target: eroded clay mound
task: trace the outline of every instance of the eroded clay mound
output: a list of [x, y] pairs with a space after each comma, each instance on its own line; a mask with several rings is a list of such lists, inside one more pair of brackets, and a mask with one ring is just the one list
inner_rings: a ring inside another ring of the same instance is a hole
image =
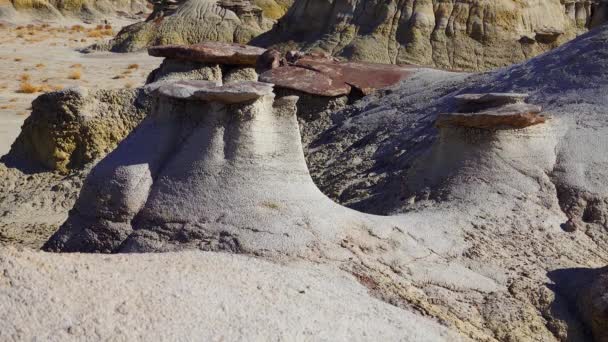
[[58, 20], [66, 18], [76, 18], [86, 20], [99, 20], [109, 16], [137, 17], [148, 11], [146, 0], [105, 0], [101, 1], [89, 0], [71, 0], [67, 1], [53, 0], [2, 0], [0, 3], [0, 19], [12, 21], [24, 21], [29, 19], [52, 20]]
[[20, 134], [12, 145], [8, 154], [2, 160], [9, 165], [24, 170], [49, 170], [67, 173], [73, 169], [78, 169], [103, 157], [115, 148], [117, 144], [135, 128], [144, 117], [149, 107], [146, 96], [141, 89], [101, 90], [89, 90], [85, 88], [73, 88], [65, 90], [43, 94], [32, 102], [32, 114], [25, 120]]
[[328, 1], [298, 0], [272, 30], [255, 40], [255, 44], [288, 48], [302, 48], [306, 50], [322, 50], [334, 55], [350, 59], [385, 63], [431, 65], [442, 68], [462, 70], [480, 70], [507, 65], [524, 60], [553, 48], [571, 39], [580, 33], [605, 21], [608, 8], [603, 1], [573, 1], [545, 0], [521, 1], [506, 0], [494, 1], [437, 1], [433, 0], [381, 1], [334, 0]]
[[140, 50], [151, 46], [171, 44], [194, 44], [208, 41], [245, 43], [270, 28], [273, 22], [264, 16], [261, 8], [252, 4], [249, 0], [230, 1], [200, 0], [180, 0], [178, 1], [163, 1], [155, 2], [155, 8], [152, 14], [144, 21], [123, 28], [109, 43], [91, 47], [90, 49], [107, 49], [114, 52], [128, 52]]

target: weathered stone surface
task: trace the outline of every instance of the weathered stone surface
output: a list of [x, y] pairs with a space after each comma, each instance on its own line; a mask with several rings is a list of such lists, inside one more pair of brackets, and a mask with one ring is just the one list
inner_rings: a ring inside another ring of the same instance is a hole
[[172, 59], [164, 59], [160, 66], [149, 74], [146, 80], [146, 84], [162, 81], [191, 80], [198, 80], [221, 81], [223, 77], [223, 71], [220, 65], [216, 64], [203, 63]]
[[187, 45], [208, 42], [226, 42], [247, 43], [254, 37], [267, 30], [272, 26], [273, 21], [250, 13], [241, 13], [241, 17], [231, 10], [220, 6], [216, 0], [180, 0], [176, 1], [160, 1], [157, 7], [147, 20], [124, 27], [111, 41], [95, 45], [87, 49], [87, 51], [101, 50], [109, 50], [115, 52], [125, 52], [138, 51], [151, 46], [168, 45]]
[[578, 309], [584, 318], [587, 325], [591, 330], [595, 341], [604, 342], [608, 341], [608, 267], [597, 271], [598, 275], [592, 280], [590, 284], [584, 284], [583, 290], [580, 294], [577, 302]]
[[346, 95], [350, 93], [351, 87], [347, 84], [339, 80], [335, 80], [330, 77], [315, 71], [304, 68], [293, 66], [285, 66], [266, 71], [259, 76], [260, 81], [274, 84], [279, 87], [300, 91], [313, 95], [326, 96], [335, 96]]
[[261, 73], [268, 70], [280, 67], [286, 65], [286, 62], [283, 57], [281, 53], [277, 50], [273, 49], [269, 49], [262, 54], [258, 59], [256, 63], [256, 70]]
[[295, 65], [301, 67], [317, 71], [329, 77], [338, 82], [346, 83], [362, 92], [365, 96], [378, 89], [391, 86], [407, 78], [412, 74], [412, 70], [407, 68], [391, 65], [383, 64], [348, 62], [340, 62], [329, 59], [321, 58], [312, 58], [306, 56], [298, 59]]
[[214, 64], [255, 66], [257, 59], [267, 50], [265, 49], [247, 45], [232, 43], [209, 42], [190, 45], [169, 45], [152, 47], [148, 48], [148, 52], [151, 56], [195, 62]]
[[482, 104], [493, 105], [497, 106], [509, 103], [513, 103], [522, 102], [530, 95], [526, 93], [482, 93], [480, 94], [461, 94], [453, 97], [459, 105]]
[[251, 81], [235, 82], [223, 85], [208, 81], [180, 81], [164, 85], [158, 87], [158, 93], [169, 97], [181, 99], [194, 99], [204, 101], [227, 103], [238, 103], [252, 101], [264, 96], [272, 95], [273, 84]]
[[453, 70], [477, 70], [490, 69], [524, 60], [554, 48], [606, 20], [606, 5], [600, 0], [574, 0], [570, 1], [548, 0], [521, 1], [515, 0], [455, 0], [451, 1], [437, 0], [369, 0], [365, 1], [315, 0], [297, 0], [290, 9], [271, 30], [254, 39], [254, 44], [283, 50], [324, 51], [347, 59], [381, 63], [426, 65]]
[[458, 113], [440, 114], [436, 122], [436, 127], [445, 127], [449, 126], [458, 127], [486, 129], [512, 129], [523, 128], [537, 124], [544, 123], [547, 119], [546, 115], [540, 114], [543, 109], [539, 106], [528, 104], [519, 103], [515, 104], [511, 104], [470, 113]]
[[337, 268], [309, 264], [289, 265], [265, 261], [258, 258], [224, 253], [210, 253], [192, 252], [108, 255], [80, 254], [54, 254], [0, 247], [0, 340], [7, 342], [29, 341], [39, 339], [67, 341], [117, 340], [126, 341], [264, 341], [331, 340], [336, 342], [359, 341], [447, 342], [459, 341], [458, 335], [429, 318], [378, 300], [370, 296], [367, 289], [351, 275]]
[[72, 0], [68, 1], [56, 0], [33, 1], [29, 0], [0, 0], [0, 19], [9, 21], [40, 20], [59, 20], [77, 18], [89, 21], [105, 19], [109, 16], [135, 18], [140, 18], [143, 13], [147, 11], [147, 0], [110, 0], [106, 1], [86, 0]]
[[73, 169], [81, 168], [90, 162], [106, 155], [142, 120], [149, 108], [144, 94], [139, 89], [105, 90], [89, 90], [85, 88], [73, 88], [44, 94], [32, 102], [32, 114], [24, 122], [21, 133], [13, 144], [9, 153], [5, 158], [12, 164], [19, 165], [34, 163], [31, 167], [41, 167], [66, 173]]

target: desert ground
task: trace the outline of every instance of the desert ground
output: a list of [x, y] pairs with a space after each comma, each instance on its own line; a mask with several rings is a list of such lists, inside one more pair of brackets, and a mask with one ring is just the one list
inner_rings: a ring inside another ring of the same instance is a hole
[[130, 23], [125, 20], [114, 20], [109, 24], [87, 24], [77, 21], [71, 22], [18, 25], [0, 24], [0, 44], [2, 48], [0, 54], [0, 155], [7, 153], [18, 134], [23, 121], [30, 113], [32, 100], [44, 92], [80, 86], [90, 88], [111, 89], [136, 87], [143, 84], [147, 75], [161, 63], [161, 59], [148, 56], [146, 52], [124, 53], [95, 52], [86, 54], [78, 51], [92, 44], [109, 39], [124, 25]]

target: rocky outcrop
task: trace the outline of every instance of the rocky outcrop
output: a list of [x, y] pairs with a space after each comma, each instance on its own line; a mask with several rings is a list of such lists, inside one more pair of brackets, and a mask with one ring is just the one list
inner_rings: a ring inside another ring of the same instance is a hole
[[254, 44], [290, 49], [297, 48], [307, 51], [322, 51], [348, 59], [383, 63], [428, 65], [446, 69], [467, 70], [483, 70], [507, 65], [530, 58], [562, 44], [591, 27], [598, 25], [606, 19], [606, 3], [600, 0], [575, 0], [571, 1], [549, 0], [519, 1], [510, 0], [492, 1], [464, 1], [458, 0], [442, 1], [430, 0], [382, 1], [332, 0], [322, 1], [298, 0], [272, 30], [254, 40]]
[[595, 341], [603, 342], [608, 341], [608, 268], [603, 268], [592, 282], [586, 285], [581, 292], [578, 299], [578, 308], [583, 318], [591, 330]]
[[135, 128], [143, 118], [148, 108], [147, 100], [142, 90], [129, 89], [115, 90], [90, 90], [83, 88], [73, 88], [62, 91], [47, 93], [38, 97], [32, 104], [32, 114], [25, 120], [20, 134], [13, 144], [9, 153], [4, 158], [5, 163], [22, 168], [35, 170], [46, 169], [66, 173], [73, 169], [78, 169], [93, 161], [100, 159], [115, 148], [117, 144]]
[[455, 97], [459, 103], [460, 111], [454, 113], [440, 114], [436, 122], [436, 126], [440, 128], [449, 127], [477, 128], [487, 130], [510, 129], [519, 129], [543, 123], [548, 119], [545, 115], [541, 114], [542, 108], [539, 106], [523, 103], [528, 94], [496, 93], [489, 93], [487, 94], [463, 94]]
[[[341, 236], [362, 225], [380, 234], [387, 234], [396, 223], [391, 220], [382, 222], [339, 206], [321, 194], [310, 178], [304, 159], [296, 116], [296, 97], [284, 97], [275, 101], [271, 84], [258, 82], [239, 82], [220, 86], [210, 81], [179, 81], [159, 86], [157, 92], [160, 96], [154, 110], [132, 135], [93, 169], [86, 180], [79, 199], [66, 222], [43, 248], [56, 251], [146, 252], [182, 249], [222, 250], [255, 254], [286, 255], [313, 255], [330, 243], [337, 243]], [[263, 222], [263, 229], [251, 225], [255, 222]], [[354, 227], [347, 222], [358, 222]]]
[[251, 5], [249, 0], [218, 2], [214, 0], [181, 0], [177, 1], [164, 1], [156, 2], [154, 12], [144, 21], [123, 28], [111, 42], [93, 46], [88, 50], [109, 50], [115, 52], [127, 52], [141, 50], [151, 46], [174, 44], [186, 45], [201, 43], [207, 41], [245, 43], [271, 27], [272, 21], [261, 15], [261, 10], [256, 6]]
[[[588, 317], [579, 312], [577, 299], [566, 300], [593, 283], [583, 281], [573, 288], [562, 287], [551, 275], [554, 270], [604, 267], [608, 258], [606, 164], [606, 99], [601, 95], [608, 89], [606, 46], [608, 27], [602, 26], [548, 53], [517, 65], [484, 74], [451, 73], [430, 69], [416, 69], [407, 82], [369, 96], [331, 116], [332, 124], [310, 141], [307, 161], [316, 184], [335, 200], [352, 208], [378, 214], [424, 215], [432, 212], [455, 213], [465, 222], [450, 224], [449, 231], [462, 233], [469, 247], [456, 259], [468, 265], [487, 265], [489, 269], [501, 268], [509, 293], [496, 293], [472, 304], [473, 295], [431, 286], [421, 286], [422, 291], [453, 313], [471, 323], [479, 318], [498, 340], [557, 340], [590, 341], [594, 317], [602, 317], [596, 307], [584, 306], [595, 313]], [[435, 126], [442, 113], [476, 113], [502, 107], [520, 103], [528, 93], [525, 113], [542, 112], [529, 117], [517, 115], [506, 122], [492, 121], [482, 127], [467, 127], [468, 117], [455, 125]], [[582, 279], [575, 273], [566, 273], [567, 280]], [[457, 298], [467, 297], [466, 304]]]
[[12, 21], [24, 21], [32, 19], [45, 20], [58, 20], [66, 18], [77, 18], [89, 21], [101, 20], [111, 16], [119, 16], [133, 18], [141, 17], [147, 10], [147, 4], [146, 0], [109, 0], [105, 1], [79, 0], [62, 1], [58, 0], [5, 0], [0, 2], [0, 19]]
[[148, 52], [150, 56], [161, 57], [177, 60], [213, 64], [236, 65], [255, 67], [257, 59], [267, 50], [253, 46], [214, 42], [206, 42], [206, 43], [191, 45], [167, 45], [149, 48]]

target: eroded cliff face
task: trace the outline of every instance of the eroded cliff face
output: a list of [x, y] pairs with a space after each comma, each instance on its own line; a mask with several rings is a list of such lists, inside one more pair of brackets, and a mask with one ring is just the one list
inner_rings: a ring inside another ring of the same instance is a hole
[[386, 63], [427, 65], [456, 70], [480, 70], [507, 65], [532, 57], [560, 45], [592, 27], [602, 23], [606, 16], [606, 4], [601, 0], [504, 0], [496, 1], [474, 0], [326, 0], [320, 1], [300, 0], [295, 2], [288, 12], [271, 31], [253, 41], [260, 45], [272, 45], [284, 48], [302, 48], [308, 50], [322, 50], [335, 55], [351, 59]]
[[0, 18], [13, 21], [28, 20], [32, 18], [42, 20], [54, 20], [73, 17], [88, 20], [92, 20], [99, 19], [106, 16], [118, 16], [116, 15], [129, 16], [138, 15], [147, 11], [147, 2], [144, 0], [104, 0], [100, 1], [88, 0], [4, 0], [0, 2]]

